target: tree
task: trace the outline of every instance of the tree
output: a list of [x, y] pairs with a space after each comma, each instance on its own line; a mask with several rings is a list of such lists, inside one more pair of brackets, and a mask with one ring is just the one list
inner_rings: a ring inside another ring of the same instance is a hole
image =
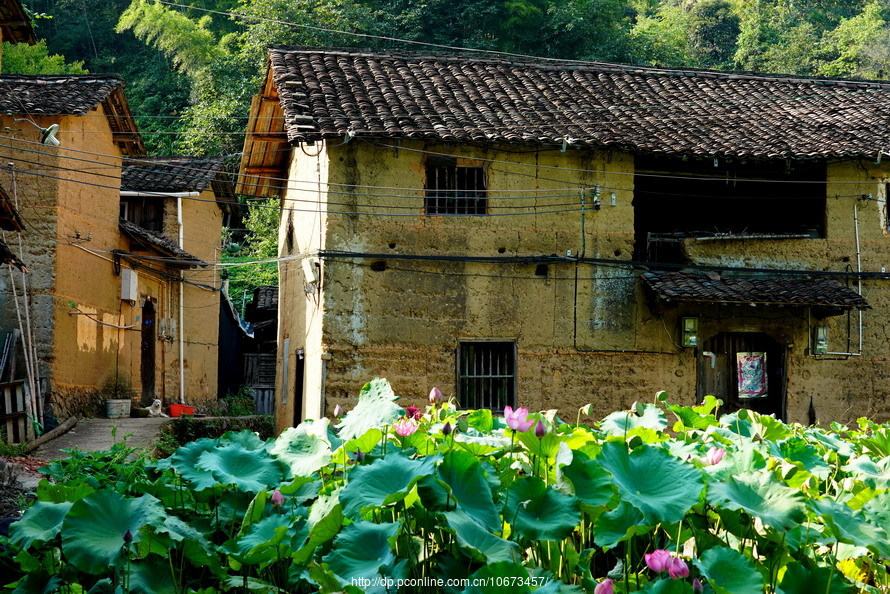
[[83, 61], [66, 62], [64, 55], [50, 54], [45, 40], [41, 39], [33, 47], [23, 43], [15, 44], [3, 43], [2, 53], [3, 57], [2, 66], [2, 73], [9, 74], [45, 75], [52, 74], [86, 74]]
[[694, 5], [690, 12], [689, 33], [689, 43], [700, 64], [709, 68], [723, 69], [732, 68], [734, 50], [740, 31], [740, 19], [735, 13], [731, 4], [726, 0], [705, 0]]
[[231, 264], [243, 264], [239, 266], [226, 266], [225, 275], [229, 282], [229, 294], [236, 308], [243, 310], [244, 303], [257, 287], [265, 285], [278, 285], [278, 271], [277, 262], [258, 264], [245, 264], [246, 262], [276, 258], [278, 254], [277, 239], [280, 213], [278, 199], [256, 201], [250, 208], [244, 223], [248, 233], [245, 246], [235, 254], [223, 256], [223, 262]]

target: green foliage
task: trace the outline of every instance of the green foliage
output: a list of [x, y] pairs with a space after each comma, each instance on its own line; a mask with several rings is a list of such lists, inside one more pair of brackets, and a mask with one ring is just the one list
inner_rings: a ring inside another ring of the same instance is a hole
[[[248, 263], [260, 260], [276, 259], [278, 252], [278, 231], [280, 211], [277, 199], [250, 202], [244, 224], [247, 231], [246, 246], [235, 254], [224, 253], [222, 259], [224, 263], [234, 265], [225, 267], [225, 276], [229, 283], [229, 294], [235, 306], [239, 311], [243, 310], [246, 301], [251, 299], [254, 291], [257, 287], [267, 285], [278, 286], [278, 265], [276, 261], [254, 264]], [[224, 237], [224, 244], [228, 242]]]
[[[388, 413], [373, 423], [367, 405], [396, 407], [392, 388], [381, 378], [366, 384], [352, 420], [332, 429], [326, 419], [304, 423], [271, 440], [246, 431], [186, 443], [167, 459], [129, 469], [122, 450], [51, 467], [46, 472], [60, 482], [40, 484], [35, 505], [12, 528], [0, 561], [16, 573], [7, 578], [20, 591], [218, 591], [222, 590], [383, 592], [399, 590], [400, 579], [486, 577], [466, 592], [589, 592], [608, 575], [617, 592], [689, 594], [697, 578], [713, 593], [884, 591], [890, 586], [886, 565], [890, 559], [890, 495], [887, 491], [886, 426], [862, 420], [858, 429], [802, 427], [751, 412], [718, 416], [720, 402], [713, 398], [694, 408], [664, 402], [613, 413], [592, 427], [548, 421], [546, 435], [516, 434], [488, 412], [457, 410], [452, 401], [428, 407], [411, 436], [395, 435]], [[649, 569], [644, 554], [657, 550], [682, 560], [691, 575], [677, 578]], [[679, 419], [669, 434], [666, 412]]]
[[201, 438], [217, 439], [228, 432], [246, 430], [258, 433], [264, 440], [274, 435], [274, 419], [270, 416], [224, 417], [214, 418], [198, 418], [191, 416], [183, 416], [174, 419], [161, 428], [157, 454], [162, 457], [170, 455], [180, 446]]
[[16, 44], [2, 43], [2, 73], [9, 74], [41, 75], [52, 74], [86, 74], [83, 61], [66, 62], [64, 55], [50, 54], [45, 40], [39, 40], [33, 47], [23, 43]]

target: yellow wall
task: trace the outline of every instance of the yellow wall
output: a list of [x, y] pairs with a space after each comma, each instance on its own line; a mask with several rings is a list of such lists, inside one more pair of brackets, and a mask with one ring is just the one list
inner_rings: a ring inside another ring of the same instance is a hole
[[[23, 240], [23, 259], [31, 271], [26, 277], [30, 295], [30, 310], [45, 391], [50, 391], [55, 414], [104, 414], [104, 396], [99, 393], [102, 385], [119, 375], [129, 378], [133, 391], [141, 392], [141, 303], [121, 301], [121, 276], [116, 276], [110, 250], [138, 251], [119, 231], [120, 156], [100, 105], [85, 117], [35, 118], [39, 126], [60, 123], [59, 148], [39, 145], [39, 131], [28, 124], [13, 123], [7, 115], [0, 116], [0, 126], [12, 126], [16, 139], [6, 139], [5, 160], [16, 163], [19, 210], [27, 225]], [[206, 404], [216, 398], [218, 322], [218, 293], [189, 286], [185, 292], [187, 401], [192, 404]], [[210, 262], [218, 260], [221, 214], [209, 190], [200, 197], [203, 201], [185, 201], [186, 250]], [[156, 319], [172, 318], [178, 321], [179, 284], [147, 266], [137, 267], [139, 298], [152, 297], [157, 303]], [[156, 347], [155, 370], [157, 396], [169, 402], [179, 400], [178, 339], [158, 333]], [[0, 277], [0, 311], [6, 330], [17, 325], [7, 272]], [[184, 273], [189, 280], [219, 286], [215, 269]], [[12, 174], [0, 170], [0, 183], [12, 195]], [[17, 240], [7, 233], [7, 242], [17, 250]], [[132, 264], [122, 261], [121, 268], [132, 268]], [[17, 290], [21, 293], [19, 276], [16, 272]], [[158, 256], [157, 252], [140, 252], [144, 255]], [[39, 177], [33, 173], [58, 177]]]
[[[657, 312], [651, 309], [638, 279], [642, 270], [612, 266], [552, 261], [547, 276], [535, 276], [536, 265], [398, 260], [398, 254], [425, 254], [451, 257], [576, 255], [626, 261], [633, 257], [633, 156], [614, 152], [488, 150], [402, 141], [399, 150], [365, 143], [334, 144], [313, 157], [305, 156], [320, 149], [295, 150], [290, 179], [317, 182], [287, 196], [307, 211], [327, 203], [328, 219], [315, 212], [294, 212], [295, 254], [325, 249], [379, 254], [387, 270], [373, 272], [370, 259], [324, 261], [322, 298], [305, 296], [301, 266], [292, 261], [281, 265], [281, 331], [293, 347], [306, 349], [305, 416], [329, 415], [336, 404], [352, 407], [361, 384], [376, 376], [388, 377], [405, 404], [421, 403], [432, 385], [455, 394], [455, 355], [460, 339], [516, 340], [518, 352], [518, 403], [533, 409], [559, 408], [566, 416], [591, 401], [602, 415], [667, 389], [675, 403], [696, 401], [696, 350], [678, 347], [680, 316], [701, 315], [700, 340], [725, 331], [762, 331], [788, 347], [787, 414], [789, 421], [847, 420], [866, 414], [880, 419], [890, 417], [884, 378], [890, 375], [888, 360], [887, 281], [865, 281], [864, 294], [874, 309], [865, 313], [863, 356], [813, 357], [809, 351], [812, 325], [829, 325], [831, 351], [847, 351], [848, 323], [852, 329], [852, 350], [857, 350], [857, 313], [815, 320], [805, 308], [676, 307]], [[825, 239], [685, 242], [688, 253], [697, 264], [812, 270], [856, 270], [853, 204], [858, 204], [863, 270], [877, 271], [890, 266], [883, 185], [884, 167], [861, 163], [830, 164]], [[490, 213], [524, 210], [524, 216], [423, 217], [424, 151], [491, 160], [485, 161]], [[580, 188], [600, 186], [601, 209], [580, 214]], [[290, 425], [293, 411], [281, 410], [278, 426]], [[287, 212], [281, 226], [280, 245], [286, 246]], [[410, 216], [368, 216], [382, 211]], [[873, 200], [856, 200], [858, 194], [872, 194]]]

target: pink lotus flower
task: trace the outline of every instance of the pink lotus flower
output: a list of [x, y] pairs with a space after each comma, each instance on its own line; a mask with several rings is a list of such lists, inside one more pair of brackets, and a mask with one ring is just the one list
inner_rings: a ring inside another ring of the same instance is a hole
[[539, 439], [544, 437], [547, 432], [545, 427], [543, 423], [539, 420], [535, 423], [534, 430], [535, 434]]
[[280, 491], [274, 490], [270, 498], [272, 505], [276, 507], [280, 507], [284, 502], [284, 498]]
[[703, 594], [704, 590], [703, 584], [699, 578], [695, 578], [692, 583], [693, 594]]
[[419, 408], [414, 406], [410, 406], [405, 409], [406, 411], [406, 417], [409, 419], [419, 420], [422, 418], [423, 412], [419, 410]]
[[596, 585], [594, 589], [594, 594], [613, 594], [614, 592], [613, 579], [607, 578]]
[[524, 432], [529, 430], [536, 420], [527, 418], [529, 411], [523, 407], [518, 408], [514, 411], [511, 406], [506, 406], [504, 410], [504, 416], [508, 426], [515, 431], [520, 432]]
[[415, 433], [418, 427], [417, 423], [413, 419], [404, 418], [396, 422], [393, 426], [397, 435], [404, 437], [410, 436], [411, 434]]
[[663, 572], [668, 570], [671, 564], [671, 555], [667, 550], [661, 549], [644, 555], [646, 565], [651, 570], [658, 573]]
[[688, 577], [690, 574], [687, 564], [681, 559], [676, 557], [671, 560], [667, 570], [672, 579], [676, 579]]
[[429, 400], [430, 404], [434, 405], [441, 402], [444, 398], [443, 394], [437, 387], [433, 387], [429, 394]]
[[705, 458], [709, 465], [716, 465], [722, 460], [726, 453], [726, 449], [711, 447], [707, 453]]

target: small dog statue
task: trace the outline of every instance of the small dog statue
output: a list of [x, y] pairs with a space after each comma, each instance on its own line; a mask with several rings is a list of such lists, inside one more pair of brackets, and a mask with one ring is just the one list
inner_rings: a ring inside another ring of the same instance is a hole
[[148, 408], [150, 417], [168, 417], [168, 415], [162, 412], [162, 403], [160, 399], [155, 399], [151, 406]]

